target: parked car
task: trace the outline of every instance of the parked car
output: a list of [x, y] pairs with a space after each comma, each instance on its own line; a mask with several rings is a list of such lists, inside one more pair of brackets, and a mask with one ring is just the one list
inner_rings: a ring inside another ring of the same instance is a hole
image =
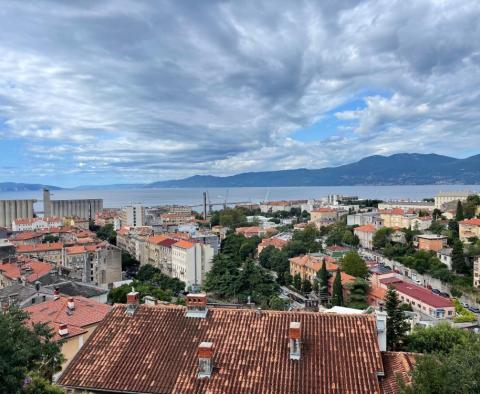
[[463, 302], [459, 303], [461, 304], [461, 306], [467, 309], [469, 308], [469, 304]]
[[440, 294], [441, 296], [446, 298], [450, 298], [450, 295], [448, 293], [444, 292], [440, 292]]
[[439, 289], [433, 288], [431, 289], [432, 293], [439, 295], [441, 294], [441, 291]]
[[471, 306], [467, 309], [470, 309], [468, 310], [474, 313], [479, 314], [480, 314], [480, 309], [476, 307]]

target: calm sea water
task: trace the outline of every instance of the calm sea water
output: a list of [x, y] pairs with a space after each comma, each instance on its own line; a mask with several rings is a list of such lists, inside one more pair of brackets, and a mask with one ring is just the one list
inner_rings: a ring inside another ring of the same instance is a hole
[[[398, 186], [337, 186], [307, 187], [274, 187], [214, 188], [205, 189], [195, 188], [169, 189], [128, 189], [106, 190], [66, 190], [52, 191], [52, 199], [103, 198], [105, 207], [119, 207], [133, 203], [142, 203], [147, 206], [167, 204], [174, 204], [199, 205], [198, 211], [202, 203], [202, 192], [207, 190], [211, 203], [223, 203], [227, 195], [227, 202], [257, 202], [265, 200], [300, 199], [317, 199], [332, 194], [354, 195], [363, 198], [373, 198], [385, 200], [392, 199], [403, 199], [420, 200], [424, 198], [432, 197], [440, 191], [465, 190], [480, 191], [480, 185], [416, 185], [410, 186], [400, 185]], [[43, 210], [41, 202], [42, 196], [42, 191], [30, 191], [28, 192], [10, 192], [0, 193], [0, 199], [15, 199], [34, 198], [40, 201], [34, 206], [37, 211]]]

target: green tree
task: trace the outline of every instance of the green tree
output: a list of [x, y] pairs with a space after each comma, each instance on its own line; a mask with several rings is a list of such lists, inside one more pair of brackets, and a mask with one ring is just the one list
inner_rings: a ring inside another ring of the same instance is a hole
[[452, 268], [455, 272], [464, 274], [468, 274], [469, 273], [469, 269], [466, 263], [464, 253], [463, 244], [460, 240], [456, 240], [453, 244], [452, 255]]
[[206, 279], [204, 285], [205, 290], [213, 293], [220, 298], [230, 298], [235, 297], [236, 287], [238, 287], [237, 283], [239, 275], [239, 267], [237, 262], [235, 262], [230, 256], [220, 253], [214, 257], [210, 271], [206, 275]]
[[437, 220], [441, 219], [442, 213], [440, 209], [436, 208], [435, 208], [432, 213], [432, 217], [433, 221], [437, 221]]
[[348, 302], [348, 307], [359, 309], [364, 309], [368, 307], [367, 296], [368, 298], [369, 285], [367, 281], [361, 278], [356, 278], [354, 282], [346, 285], [349, 290], [349, 294], [350, 294]]
[[467, 345], [475, 339], [475, 334], [469, 331], [456, 328], [447, 323], [443, 323], [432, 327], [422, 328], [416, 328], [408, 337], [408, 350], [412, 352], [423, 353], [430, 353], [437, 352], [448, 353], [454, 349], [457, 345]]
[[96, 230], [96, 234], [100, 239], [105, 240], [114, 245], [116, 245], [116, 232], [115, 232], [113, 224], [106, 224], [105, 226], [101, 227]]
[[326, 263], [325, 260], [323, 260], [321, 268], [317, 273], [317, 277], [319, 282], [319, 297], [323, 304], [327, 301], [328, 297], [328, 285], [329, 273], [326, 267]]
[[457, 202], [456, 213], [455, 220], [458, 222], [464, 220], [464, 215], [462, 202], [460, 200]]
[[302, 284], [302, 280], [300, 274], [298, 273], [294, 275], [293, 280], [293, 285], [296, 290], [301, 291]]
[[302, 282], [302, 292], [305, 294], [309, 294], [312, 290], [312, 286], [311, 282], [307, 279], [305, 278]]
[[436, 394], [440, 393], [445, 394], [475, 394], [480, 392], [480, 380], [478, 376], [480, 369], [480, 344], [478, 340], [474, 340], [466, 345], [455, 346], [449, 353], [437, 352], [423, 355], [417, 359], [412, 375], [412, 383], [408, 386], [402, 383], [400, 392], [404, 394]]
[[312, 291], [317, 295], [319, 294], [320, 288], [319, 281], [316, 277], [313, 281]]
[[276, 248], [274, 246], [270, 245], [269, 245], [262, 250], [259, 255], [259, 262], [261, 266], [267, 269], [271, 269], [271, 257], [275, 252]]
[[59, 241], [59, 236], [55, 236], [51, 234], [44, 235], [42, 243], [55, 243]]
[[331, 302], [333, 306], [343, 306], [344, 304], [343, 289], [341, 279], [341, 272], [339, 268], [337, 268], [337, 269], [333, 284], [332, 295]]
[[239, 251], [239, 256], [241, 260], [245, 260], [248, 258], [253, 258], [256, 252], [257, 247], [261, 240], [257, 237], [253, 237], [246, 239], [241, 245]]
[[365, 278], [368, 277], [368, 268], [365, 262], [359, 255], [356, 251], [349, 251], [341, 260], [341, 264], [342, 270], [346, 273], [355, 277]]
[[301, 240], [292, 240], [285, 245], [282, 250], [288, 257], [293, 257], [308, 253], [310, 251], [309, 248], [308, 244]]
[[373, 244], [374, 248], [379, 249], [383, 248], [390, 242], [389, 238], [393, 231], [392, 229], [387, 227], [385, 227], [378, 229], [375, 233], [373, 239]]
[[401, 347], [405, 340], [406, 334], [409, 328], [409, 325], [405, 318], [404, 312], [402, 311], [396, 290], [391, 285], [387, 291], [385, 297], [385, 309], [387, 313], [387, 346], [389, 350], [397, 350]]
[[53, 341], [53, 334], [47, 324], [36, 324], [31, 327], [27, 322], [28, 314], [15, 306], [11, 306], [6, 313], [0, 313], [0, 393], [5, 394], [24, 392], [22, 387], [26, 378], [41, 380], [47, 390], [53, 389], [49, 383], [54, 373], [58, 372], [64, 359], [61, 353], [60, 343]]

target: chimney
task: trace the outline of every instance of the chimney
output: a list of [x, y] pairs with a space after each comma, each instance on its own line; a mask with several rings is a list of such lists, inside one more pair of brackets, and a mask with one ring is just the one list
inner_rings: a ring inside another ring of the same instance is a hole
[[69, 333], [67, 324], [60, 324], [58, 334], [61, 336], [69, 335], [67, 334]]
[[383, 301], [379, 305], [379, 309], [375, 313], [376, 317], [377, 337], [380, 351], [387, 351], [387, 313], [383, 309]]
[[200, 379], [206, 378], [210, 378], [212, 373], [213, 367], [213, 342], [201, 342], [197, 350], [199, 369], [197, 376]]
[[301, 350], [301, 322], [290, 322], [289, 331], [289, 337], [290, 359], [292, 360], [300, 360]]
[[59, 288], [55, 288], [54, 292], [53, 293], [53, 299], [56, 300], [60, 298], [60, 293], [58, 289]]
[[187, 308], [186, 317], [202, 318], [206, 318], [208, 312], [207, 301], [207, 297], [205, 293], [191, 293], [186, 296], [186, 302]]
[[158, 299], [152, 296], [148, 296], [148, 295], [144, 297], [144, 304], [147, 305], [153, 306], [157, 305]]
[[126, 314], [129, 316], [133, 316], [139, 304], [139, 292], [135, 291], [135, 290], [132, 286], [132, 290], [131, 292], [127, 294], [127, 305]]
[[74, 297], [73, 299], [73, 297], [69, 297], [67, 304], [67, 308], [72, 311], [75, 309]]

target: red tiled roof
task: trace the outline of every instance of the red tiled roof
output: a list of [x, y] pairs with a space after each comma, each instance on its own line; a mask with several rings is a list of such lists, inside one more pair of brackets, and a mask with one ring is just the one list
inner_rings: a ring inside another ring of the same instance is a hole
[[327, 246], [326, 249], [328, 251], [347, 251], [351, 250], [351, 248], [339, 245], [330, 245], [332, 246]]
[[[180, 306], [139, 306], [133, 317], [126, 316], [124, 305], [117, 305], [94, 332], [63, 373], [58, 383], [67, 387], [103, 391], [142, 393], [223, 393], [237, 394], [276, 393], [280, 394], [329, 392], [334, 391], [341, 393], [381, 393], [377, 373], [384, 372], [377, 339], [375, 317], [370, 315], [349, 315], [295, 312], [264, 311], [260, 313], [251, 310], [211, 309], [205, 319], [185, 317], [185, 308]], [[212, 341], [214, 349], [212, 377], [207, 379], [197, 379], [198, 366], [197, 347], [203, 341]], [[288, 334], [290, 322], [301, 322], [301, 360], [290, 360]]]
[[401, 281], [399, 282], [391, 283], [397, 291], [422, 302], [430, 306], [437, 308], [448, 307], [452, 307], [453, 305], [451, 300], [433, 293], [429, 290], [425, 288], [412, 284]]
[[193, 247], [194, 245], [194, 243], [184, 240], [182, 240], [177, 242], [172, 246], [175, 246], [184, 249], [189, 249]]
[[416, 361], [417, 355], [412, 353], [398, 352], [382, 352], [382, 358], [385, 372], [385, 376], [380, 381], [381, 390], [383, 394], [395, 394], [399, 392], [398, 379], [408, 384], [411, 382], [411, 373]]
[[84, 246], [80, 245], [77, 245], [73, 246], [66, 248], [66, 253], [69, 254], [80, 254], [85, 252], [86, 250]]
[[338, 266], [336, 263], [337, 261], [334, 257], [328, 256], [317, 257], [309, 255], [297, 256], [299, 257], [290, 258], [289, 260], [291, 264], [296, 264], [301, 266], [305, 266], [308, 268], [310, 268], [316, 272], [320, 271], [324, 260], [325, 262], [327, 271], [332, 272], [337, 270]]
[[14, 241], [20, 241], [32, 239], [36, 238], [43, 237], [43, 234], [41, 233], [30, 231], [26, 231], [24, 232], [18, 233], [11, 237], [11, 240]]
[[466, 219], [462, 221], [459, 222], [459, 224], [465, 225], [469, 225], [480, 226], [480, 219], [478, 218], [474, 218], [470, 219]]
[[277, 238], [265, 238], [261, 241], [260, 245], [264, 247], [271, 246], [273, 246], [280, 249], [288, 243], [287, 241]]
[[336, 210], [332, 208], [316, 208], [318, 209], [313, 209], [312, 212], [323, 213], [331, 213], [336, 212]]
[[52, 251], [55, 250], [60, 250], [64, 247], [62, 243], [43, 243], [43, 244], [21, 245], [17, 245], [16, 249], [18, 253], [40, 252]]
[[158, 236], [152, 236], [148, 237], [147, 241], [150, 243], [154, 244], [158, 244], [168, 238], [164, 237], [166, 236], [160, 235], [156, 235]]
[[374, 225], [370, 224], [368, 224], [354, 228], [354, 232], [361, 232], [374, 233], [376, 232], [376, 228]]
[[[82, 297], [73, 297], [75, 308], [71, 314], [67, 314], [67, 305], [69, 297], [62, 297], [56, 300], [51, 300], [24, 308], [30, 315], [30, 321], [33, 323], [44, 323], [65, 324], [79, 328], [85, 328], [102, 321], [111, 309], [111, 306], [104, 304]], [[60, 339], [57, 328], [55, 339]]]
[[159, 242], [159, 245], [161, 245], [165, 247], [170, 247], [178, 242], [179, 241], [174, 239], [168, 238], [167, 238], [162, 241]]
[[[49, 273], [53, 269], [53, 265], [45, 262], [41, 262], [37, 260], [31, 259], [24, 260], [20, 260], [19, 262], [11, 263], [0, 264], [0, 270], [4, 276], [10, 279], [18, 279], [23, 276], [29, 282], [34, 282], [39, 278]], [[21, 270], [22, 266], [24, 268], [29, 268], [22, 276]]]

